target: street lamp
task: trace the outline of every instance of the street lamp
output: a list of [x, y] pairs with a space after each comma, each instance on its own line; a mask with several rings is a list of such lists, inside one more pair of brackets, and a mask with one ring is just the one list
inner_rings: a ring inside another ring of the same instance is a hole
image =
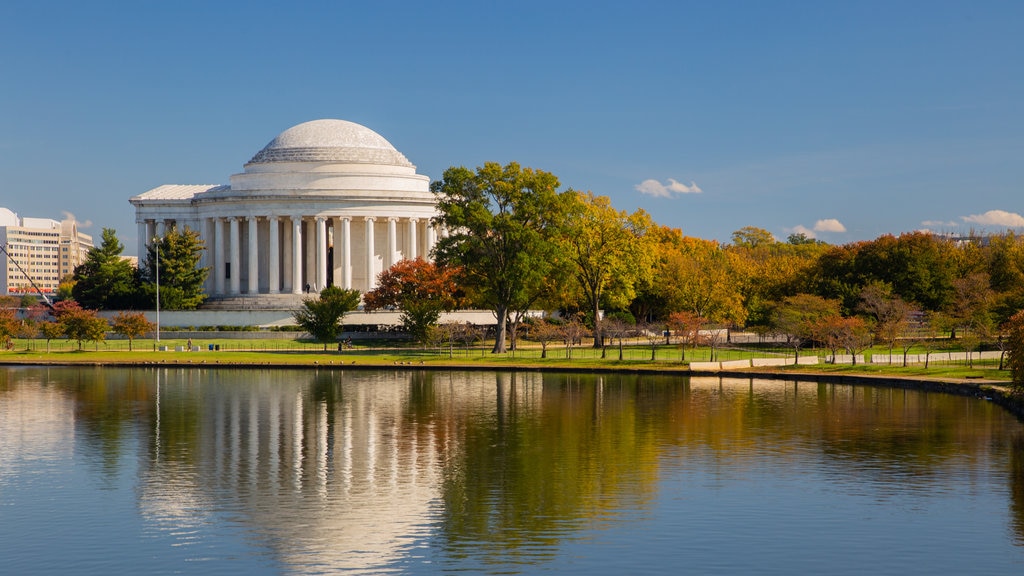
[[156, 263], [155, 269], [156, 289], [156, 342], [159, 346], [160, 338], [160, 297], [159, 274], [159, 260], [160, 244], [163, 238], [157, 237], [154, 238]]

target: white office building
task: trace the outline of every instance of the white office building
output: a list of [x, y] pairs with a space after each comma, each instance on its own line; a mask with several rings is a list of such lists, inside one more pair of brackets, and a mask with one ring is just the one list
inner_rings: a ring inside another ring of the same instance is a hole
[[61, 279], [73, 273], [75, 267], [83, 263], [93, 245], [91, 236], [78, 231], [77, 222], [71, 219], [60, 221], [44, 218], [20, 217], [9, 209], [0, 207], [0, 244], [5, 248], [0, 253], [0, 294], [9, 295], [36, 294], [36, 288], [45, 294], [56, 293]]

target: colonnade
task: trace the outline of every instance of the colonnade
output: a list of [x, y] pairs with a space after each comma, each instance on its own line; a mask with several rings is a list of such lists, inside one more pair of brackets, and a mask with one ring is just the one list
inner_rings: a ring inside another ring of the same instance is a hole
[[[322, 215], [251, 215], [207, 217], [199, 221], [145, 220], [138, 223], [140, 266], [150, 240], [163, 236], [168, 227], [182, 225], [198, 230], [206, 246], [200, 265], [210, 267], [206, 290], [211, 295], [301, 294], [306, 291], [318, 291], [329, 285], [368, 291], [374, 289], [377, 275], [404, 258], [428, 257], [442, 231], [438, 230], [429, 218], [379, 216]], [[354, 232], [352, 227], [362, 227], [361, 231]]]

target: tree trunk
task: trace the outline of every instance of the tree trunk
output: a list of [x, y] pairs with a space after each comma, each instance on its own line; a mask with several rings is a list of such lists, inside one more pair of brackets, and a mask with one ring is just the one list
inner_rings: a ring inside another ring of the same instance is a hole
[[603, 340], [599, 315], [599, 299], [595, 297], [593, 304], [593, 309], [592, 309], [594, 321], [594, 328], [593, 335], [594, 339], [593, 348], [600, 348], [603, 344]]
[[507, 307], [503, 305], [496, 308], [496, 317], [497, 321], [496, 332], [496, 338], [492, 353], [498, 354], [506, 352], [506, 334], [507, 312]]

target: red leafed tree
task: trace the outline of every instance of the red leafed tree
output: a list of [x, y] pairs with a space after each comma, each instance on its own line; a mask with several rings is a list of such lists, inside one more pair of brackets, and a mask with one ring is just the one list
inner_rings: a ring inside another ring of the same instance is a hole
[[364, 295], [364, 306], [367, 311], [392, 308], [401, 310], [401, 320], [403, 328], [419, 342], [427, 342], [430, 328], [436, 324], [442, 312], [451, 310], [459, 305], [458, 287], [455, 282], [457, 270], [449, 267], [440, 267], [421, 258], [401, 260], [378, 276], [377, 287]]

